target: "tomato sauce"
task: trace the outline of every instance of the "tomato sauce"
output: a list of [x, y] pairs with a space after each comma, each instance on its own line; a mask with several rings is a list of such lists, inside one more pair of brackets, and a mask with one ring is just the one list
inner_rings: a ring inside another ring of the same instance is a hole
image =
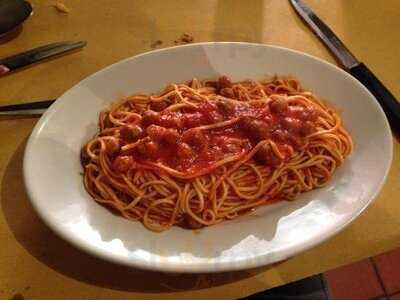
[[[268, 103], [253, 103], [225, 100], [219, 100], [203, 103], [194, 108], [185, 108], [178, 111], [172, 111], [164, 110], [160, 112], [146, 111], [141, 122], [134, 128], [121, 130], [121, 136], [129, 136], [129, 130], [138, 133], [136, 137], [126, 140], [122, 138], [122, 146], [129, 143], [139, 141], [139, 145], [134, 150], [127, 153], [121, 153], [120, 156], [130, 156], [135, 161], [144, 163], [148, 162], [159, 163], [185, 173], [195, 173], [210, 167], [218, 161], [234, 155], [240, 155], [250, 151], [258, 143], [263, 140], [269, 139], [275, 142], [283, 157], [274, 157], [272, 149], [261, 149], [254, 158], [260, 163], [272, 166], [289, 157], [293, 151], [300, 148], [304, 145], [306, 137], [315, 130], [315, 122], [319, 116], [315, 108], [298, 105], [289, 105], [286, 100], [277, 98]], [[197, 127], [223, 122], [233, 120], [233, 124], [222, 127], [210, 129], [198, 129]], [[120, 159], [119, 161], [131, 162], [131, 159]], [[118, 170], [124, 167], [113, 165]]]

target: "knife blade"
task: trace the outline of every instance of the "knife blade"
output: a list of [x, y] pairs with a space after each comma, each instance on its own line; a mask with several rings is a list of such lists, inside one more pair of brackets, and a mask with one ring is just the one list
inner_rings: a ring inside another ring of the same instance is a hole
[[50, 57], [83, 47], [87, 44], [86, 41], [82, 41], [74, 42], [69, 41], [65, 42], [58, 42], [32, 49], [0, 60], [0, 75], [3, 75], [15, 70], [37, 62]]
[[360, 62], [350, 51], [329, 27], [307, 6], [303, 0], [289, 0], [295, 10], [312, 30], [323, 42], [332, 53], [341, 63], [347, 72], [348, 72], [365, 86], [375, 97], [380, 104], [384, 111], [392, 128], [393, 129], [400, 133], [400, 104], [392, 94], [364, 63]]

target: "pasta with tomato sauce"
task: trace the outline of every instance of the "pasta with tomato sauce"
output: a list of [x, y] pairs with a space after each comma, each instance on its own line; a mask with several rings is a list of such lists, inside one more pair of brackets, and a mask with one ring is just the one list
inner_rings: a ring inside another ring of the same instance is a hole
[[81, 161], [84, 168], [84, 184], [86, 189], [95, 200], [130, 220], [140, 220], [149, 230], [164, 231], [175, 225], [195, 229], [216, 224], [251, 212], [261, 206], [284, 200], [293, 201], [299, 194], [322, 186], [328, 182], [337, 168], [352, 150], [352, 139], [343, 126], [341, 118], [334, 109], [321, 102], [319, 98], [311, 92], [303, 90], [298, 80], [292, 78], [276, 77], [263, 81], [247, 80], [233, 83], [226, 75], [214, 80], [201, 81], [194, 79], [184, 84], [171, 84], [158, 94], [138, 94], [128, 97], [99, 114], [99, 131], [81, 150]]

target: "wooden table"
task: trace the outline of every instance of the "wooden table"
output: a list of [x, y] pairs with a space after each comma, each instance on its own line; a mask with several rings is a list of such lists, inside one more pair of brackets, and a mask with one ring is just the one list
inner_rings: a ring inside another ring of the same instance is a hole
[[[0, 299], [133, 299], [208, 299], [224, 299], [237, 298], [325, 271], [400, 246], [400, 149], [398, 139], [394, 143], [394, 160], [387, 182], [375, 202], [352, 225], [332, 239], [315, 248], [275, 266], [233, 273], [205, 275], [174, 275], [153, 273], [121, 267], [92, 257], [77, 250], [53, 234], [39, 219], [29, 203], [22, 181], [22, 160], [26, 140], [36, 122], [36, 118], [0, 117]], [[84, 50], [31, 67], [0, 79], [0, 102], [20, 102], [55, 98], [88, 75], [120, 59], [151, 50], [151, 45], [158, 40], [162, 41], [161, 47], [169, 47], [184, 33], [190, 33], [196, 42], [209, 41], [244, 41], [274, 44], [302, 51], [334, 63], [333, 59], [324, 47], [297, 16], [286, 0], [216, 1], [161, 1], [100, 0], [92, 1], [64, 0], [71, 11], [67, 15], [56, 11], [51, 0], [32, 0], [36, 12], [20, 30], [0, 41], [0, 58], [39, 45], [62, 40], [88, 40], [88, 45]], [[396, 96], [400, 99], [400, 35], [400, 2], [396, 0], [375, 1], [371, 0], [307, 0], [320, 17], [325, 20], [359, 58], [366, 63]]]

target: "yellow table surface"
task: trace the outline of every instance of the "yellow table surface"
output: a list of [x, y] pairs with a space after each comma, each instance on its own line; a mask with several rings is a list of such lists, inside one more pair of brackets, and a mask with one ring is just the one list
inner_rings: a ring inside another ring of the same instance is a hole
[[[275, 266], [232, 273], [204, 275], [175, 275], [154, 273], [122, 267], [97, 259], [77, 250], [53, 234], [34, 213], [24, 189], [22, 175], [22, 159], [26, 140], [38, 118], [0, 117], [0, 299], [152, 299], [234, 299], [331, 269], [400, 246], [400, 150], [398, 140], [394, 140], [394, 155], [393, 164], [386, 184], [374, 203], [350, 226], [335, 237], [319, 246]], [[246, 41], [272, 44], [299, 50], [335, 63], [332, 57], [320, 42], [301, 21], [286, 0], [177, 1], [85, 0], [64, 0], [71, 11], [68, 15], [57, 12], [49, 0], [32, 0], [35, 10], [34, 14], [18, 32], [0, 40], [0, 58], [40, 45], [61, 40], [85, 40], [89, 42], [85, 49], [0, 78], [0, 103], [40, 100], [55, 98], [88, 75], [118, 60], [151, 50], [151, 44], [158, 40], [163, 40], [161, 47], [169, 47], [184, 33], [190, 33], [196, 42], [209, 41]], [[400, 98], [400, 0], [307, 0], [320, 18], [324, 19], [360, 60], [364, 61], [396, 96]]]

